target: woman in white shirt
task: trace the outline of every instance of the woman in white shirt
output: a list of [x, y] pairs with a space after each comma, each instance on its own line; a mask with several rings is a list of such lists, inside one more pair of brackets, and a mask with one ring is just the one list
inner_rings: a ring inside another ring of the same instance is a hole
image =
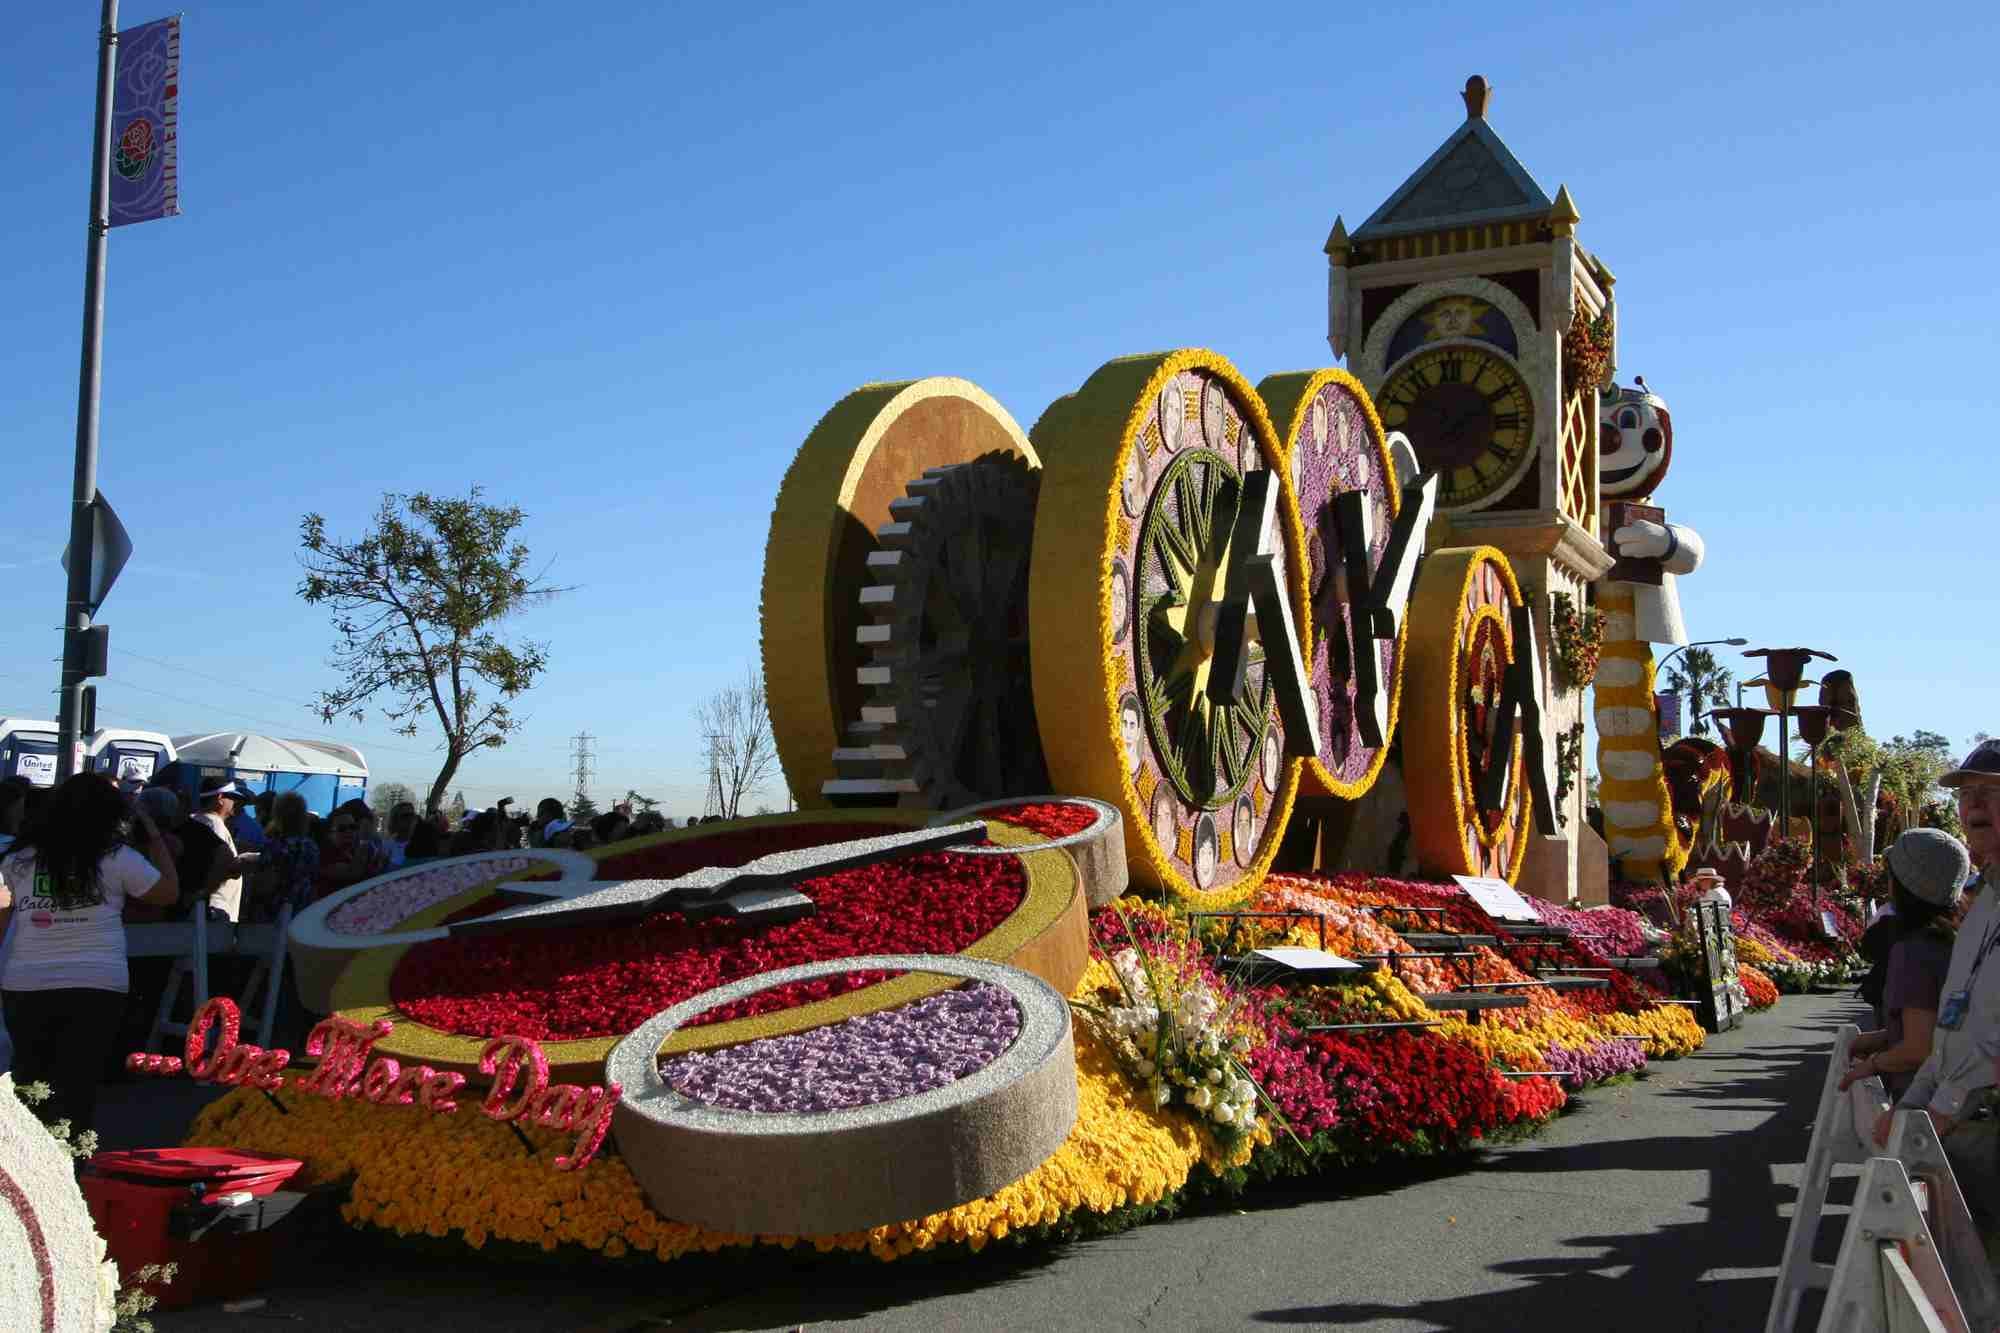
[[[0, 935], [14, 916], [20, 917], [0, 979], [0, 1001], [15, 1048], [13, 1073], [17, 1083], [47, 1082], [54, 1095], [37, 1109], [47, 1121], [68, 1120], [75, 1134], [91, 1129], [99, 1084], [124, 1014], [128, 978], [122, 910], [128, 897], [153, 904], [173, 903], [179, 891], [173, 860], [162, 836], [143, 811], [134, 811], [105, 775], [77, 774], [55, 790], [35, 821], [0, 860]], [[147, 846], [143, 856], [125, 841], [128, 818]]]

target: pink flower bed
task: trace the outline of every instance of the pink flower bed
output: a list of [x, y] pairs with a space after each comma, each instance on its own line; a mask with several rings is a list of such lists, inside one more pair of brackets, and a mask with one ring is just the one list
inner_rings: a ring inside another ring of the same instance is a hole
[[537, 860], [524, 856], [495, 858], [474, 863], [417, 868], [354, 896], [326, 914], [327, 930], [343, 935], [367, 935], [390, 931], [414, 915], [477, 886], [538, 864]]

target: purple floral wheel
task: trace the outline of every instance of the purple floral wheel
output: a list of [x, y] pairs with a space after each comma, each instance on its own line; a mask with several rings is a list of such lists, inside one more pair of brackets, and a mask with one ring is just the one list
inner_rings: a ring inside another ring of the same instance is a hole
[[1386, 694], [1387, 723], [1378, 746], [1369, 744], [1360, 727], [1362, 677], [1355, 671], [1352, 598], [1343, 565], [1344, 537], [1335, 500], [1345, 492], [1361, 492], [1369, 512], [1368, 567], [1377, 569], [1402, 503], [1392, 457], [1374, 406], [1360, 383], [1344, 371], [1332, 369], [1270, 376], [1257, 387], [1273, 419], [1306, 534], [1313, 631], [1308, 664], [1319, 707], [1319, 752], [1303, 767], [1302, 786], [1308, 791], [1352, 800], [1368, 792], [1380, 774], [1399, 708], [1402, 639], [1363, 641], [1376, 656], [1375, 687]]
[[[873, 955], [784, 968], [718, 987], [660, 1013], [621, 1040], [606, 1061], [606, 1079], [623, 1087], [613, 1124], [620, 1154], [656, 1210], [665, 1217], [735, 1234], [815, 1235], [851, 1231], [922, 1217], [992, 1193], [1039, 1166], [1062, 1145], [1076, 1119], [1077, 1093], [1073, 1038], [1067, 1000], [1040, 978], [1002, 964], [942, 955]], [[1018, 1029], [1000, 1053], [962, 1076], [911, 1094], [830, 1110], [745, 1110], [697, 1101], [676, 1090], [661, 1072], [660, 1050], [679, 1027], [707, 1010], [774, 987], [855, 970], [914, 971], [964, 978], [1002, 990], [1018, 1013]]]

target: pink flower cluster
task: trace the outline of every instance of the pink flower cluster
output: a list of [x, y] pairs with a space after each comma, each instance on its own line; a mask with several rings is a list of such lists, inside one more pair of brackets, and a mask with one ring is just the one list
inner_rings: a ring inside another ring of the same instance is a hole
[[898, 1008], [791, 1035], [761, 1039], [721, 1050], [668, 1057], [660, 1063], [664, 1080], [684, 1096], [707, 1105], [749, 1112], [828, 1112], [904, 1098], [952, 1083], [985, 1067], [1009, 1048], [1020, 1032], [1021, 1018], [1017, 1003], [1003, 987], [974, 982]]
[[1546, 1048], [1543, 1057], [1549, 1069], [1563, 1071], [1562, 1083], [1570, 1090], [1576, 1090], [1621, 1074], [1635, 1073], [1645, 1068], [1646, 1060], [1643, 1041], [1599, 1040], [1575, 1049], [1554, 1042]]
[[388, 932], [418, 913], [470, 889], [537, 864], [534, 859], [523, 857], [497, 857], [477, 862], [416, 868], [406, 873], [385, 877], [383, 882], [352, 897], [328, 913], [325, 927], [336, 934], [363, 935]]
[[1601, 907], [1579, 910], [1523, 894], [1531, 907], [1545, 924], [1569, 928], [1576, 937], [1600, 955], [1607, 957], [1641, 957], [1649, 951], [1641, 928], [1643, 920], [1638, 913], [1619, 907]]

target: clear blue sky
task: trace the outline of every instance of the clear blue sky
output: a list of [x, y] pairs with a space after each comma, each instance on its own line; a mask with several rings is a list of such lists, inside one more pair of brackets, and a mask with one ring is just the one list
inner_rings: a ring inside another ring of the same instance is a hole
[[[829, 405], [861, 381], [949, 373], [979, 381], [1027, 425], [1110, 356], [1189, 344], [1221, 349], [1250, 376], [1325, 364], [1323, 239], [1337, 211], [1355, 226], [1463, 119], [1456, 89], [1475, 71], [1497, 87], [1490, 121], [1549, 192], [1567, 182], [1584, 218], [1578, 234], [1620, 277], [1622, 379], [1641, 373], [1671, 404], [1680, 448], [1661, 503], [1707, 538], [1708, 564], [1682, 584], [1691, 632], [1832, 649], [1858, 677], [1871, 732], [2000, 730], [1991, 688], [2000, 598], [1988, 437], [1994, 416], [1994, 12], [1986, 5], [1925, 6], [1921, 23], [1860, 3], [1756, 14], [1719, 4], [1560, 12], [1525, 5], [993, 7], [893, 15], [882, 6], [417, 6], [364, 0], [341, 6], [197, 5], [184, 20], [180, 218], [118, 229], [110, 247], [101, 483], [134, 535], [138, 554], [105, 607], [115, 667], [99, 694], [107, 723], [316, 735], [303, 701], [329, 681], [327, 617], [296, 599], [296, 524], [308, 508], [355, 535], [385, 490], [486, 488], [530, 513], [524, 537], [574, 592], [516, 627], [554, 647], [519, 740], [461, 773], [472, 800], [565, 792], [570, 735], [599, 736], [599, 800], [635, 785], [683, 814], [701, 797], [691, 706], [757, 658], [756, 601], [768, 511], [795, 445]], [[40, 4], [13, 15], [0, 69], [6, 521], [0, 532], [0, 713], [51, 716], [70, 482], [96, 6]], [[367, 751], [378, 779], [427, 780], [427, 746], [370, 725], [333, 731]], [[171, 13], [138, 0], [121, 27]]]

